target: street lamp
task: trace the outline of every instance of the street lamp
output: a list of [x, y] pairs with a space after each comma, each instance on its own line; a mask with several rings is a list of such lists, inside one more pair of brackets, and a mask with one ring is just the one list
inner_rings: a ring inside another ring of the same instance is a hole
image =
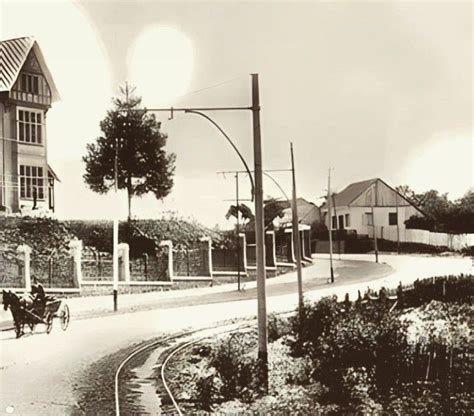
[[266, 284], [263, 211], [263, 189], [262, 156], [259, 89], [259, 79], [258, 74], [251, 74], [252, 105], [247, 107], [214, 107], [192, 108], [169, 108], [145, 109], [145, 111], [160, 112], [170, 112], [172, 118], [174, 112], [181, 112], [197, 114], [205, 118], [215, 126], [224, 136], [229, 142], [238, 154], [251, 178], [250, 171], [245, 161], [236, 147], [222, 129], [208, 116], [201, 112], [206, 111], [238, 111], [243, 110], [252, 112], [253, 124], [254, 163], [255, 177], [251, 181], [255, 203], [256, 244], [257, 278], [258, 327], [258, 359], [264, 388], [268, 389], [267, 328], [266, 295]]

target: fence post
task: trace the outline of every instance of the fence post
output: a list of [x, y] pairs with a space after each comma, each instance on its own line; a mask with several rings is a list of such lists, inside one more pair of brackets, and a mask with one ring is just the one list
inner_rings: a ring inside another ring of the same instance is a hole
[[18, 255], [22, 258], [24, 264], [23, 271], [23, 276], [25, 284], [25, 287], [26, 291], [30, 292], [31, 290], [31, 273], [30, 269], [31, 253], [32, 250], [28, 245], [24, 244], [18, 247], [17, 250]]
[[202, 244], [201, 248], [205, 251], [207, 251], [207, 260], [204, 265], [203, 271], [207, 277], [208, 276], [213, 277], [212, 256], [212, 242], [210, 238], [208, 237], [204, 237], [200, 239], [201, 244]]
[[266, 234], [266, 240], [265, 238], [266, 245], [266, 266], [269, 267], [276, 267], [276, 262], [275, 241], [275, 235], [274, 231], [267, 231]]
[[159, 247], [166, 247], [168, 250], [168, 276], [171, 282], [173, 281], [173, 244], [171, 240], [164, 240], [159, 243]]
[[125, 282], [129, 283], [130, 281], [130, 273], [129, 250], [129, 245], [126, 243], [122, 243], [118, 244], [118, 255], [120, 260], [121, 258], [121, 262], [119, 270], [119, 280], [121, 280], [120, 277], [122, 277]]
[[144, 267], [145, 281], [149, 280], [148, 279], [148, 254], [146, 253], [145, 252], [143, 256], [144, 258]]
[[242, 260], [243, 270], [246, 274], [247, 272], [247, 258], [246, 241], [246, 237], [245, 233], [240, 233], [239, 236], [240, 239], [241, 237], [240, 246], [242, 251], [241, 262]]
[[73, 259], [73, 275], [74, 287], [80, 288], [82, 283], [82, 270], [81, 266], [82, 260], [82, 241], [77, 239], [72, 239], [69, 243], [69, 247], [70, 253]]

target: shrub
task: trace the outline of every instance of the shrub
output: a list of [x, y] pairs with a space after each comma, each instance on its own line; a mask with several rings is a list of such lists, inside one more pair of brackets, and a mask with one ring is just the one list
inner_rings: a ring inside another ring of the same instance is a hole
[[312, 355], [311, 348], [318, 344], [319, 338], [327, 333], [337, 323], [344, 311], [343, 306], [337, 302], [337, 298], [333, 297], [327, 297], [312, 305], [308, 303], [304, 304], [301, 312], [296, 314], [290, 318], [291, 333], [294, 337], [294, 342], [290, 344], [292, 348], [293, 355], [300, 356], [308, 354]]
[[256, 341], [255, 336], [248, 333], [234, 333], [217, 341], [210, 358], [209, 365], [216, 369], [216, 374], [222, 382], [220, 393], [224, 400], [231, 400], [237, 398], [245, 402], [251, 402], [258, 395], [259, 385], [259, 381], [255, 376], [258, 372], [258, 364], [254, 354], [256, 345]]
[[[294, 415], [306, 415], [313, 414], [317, 415], [320, 407], [312, 392], [313, 385], [308, 388], [302, 386], [286, 385], [279, 391], [278, 395], [267, 395], [255, 401], [250, 407], [252, 414], [265, 415], [289, 414]], [[319, 384], [315, 389], [316, 391], [319, 387]]]
[[275, 314], [269, 314], [267, 320], [268, 340], [270, 343], [275, 341], [284, 336], [289, 334], [291, 330], [290, 321], [286, 318], [282, 318]]

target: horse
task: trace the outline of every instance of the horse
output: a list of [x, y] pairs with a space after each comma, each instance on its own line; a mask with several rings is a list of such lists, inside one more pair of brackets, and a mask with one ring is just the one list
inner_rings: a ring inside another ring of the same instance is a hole
[[16, 338], [20, 338], [24, 334], [25, 316], [25, 312], [24, 308], [21, 304], [20, 298], [15, 294], [10, 291], [3, 290], [2, 293], [3, 303], [2, 301], [5, 312], [9, 306], [13, 317], [16, 335]]
[[24, 327], [27, 323], [29, 327], [32, 332], [36, 323], [29, 314], [24, 311], [31, 308], [31, 300], [29, 303], [26, 299], [20, 298], [14, 293], [10, 291], [3, 290], [2, 293], [3, 305], [5, 312], [9, 306], [13, 317], [16, 335], [16, 337], [19, 338], [24, 334]]

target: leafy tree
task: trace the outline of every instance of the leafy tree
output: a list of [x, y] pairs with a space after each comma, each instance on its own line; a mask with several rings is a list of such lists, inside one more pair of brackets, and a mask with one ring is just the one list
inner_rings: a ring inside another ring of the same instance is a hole
[[126, 189], [128, 196], [128, 217], [131, 218], [131, 200], [133, 196], [140, 196], [152, 192], [158, 200], [166, 197], [172, 189], [175, 164], [175, 154], [166, 154], [165, 147], [168, 136], [160, 131], [161, 123], [157, 121], [154, 115], [138, 110], [141, 103], [141, 98], [133, 95], [133, 91], [127, 86], [121, 89], [122, 97], [113, 99], [113, 108], [109, 110], [106, 117], [100, 123], [102, 134], [95, 142], [87, 145], [87, 154], [82, 158], [86, 165], [86, 172], [83, 177], [86, 182], [93, 191], [102, 194], [107, 193], [115, 184], [115, 163], [117, 159], [117, 188]]
[[265, 229], [269, 229], [272, 225], [274, 220], [277, 218], [283, 218], [285, 209], [290, 208], [290, 203], [287, 201], [280, 201], [274, 198], [268, 198], [264, 203], [264, 219]]
[[432, 190], [422, 193], [416, 193], [405, 185], [396, 188], [400, 193], [420, 208], [428, 217], [412, 217], [406, 221], [407, 227], [435, 231], [457, 233], [470, 233], [474, 232], [474, 191], [470, 190], [461, 198], [454, 202], [448, 199], [447, 193], [441, 194], [437, 190]]
[[245, 222], [251, 221], [254, 219], [254, 215], [251, 210], [247, 205], [243, 204], [239, 204], [238, 206], [236, 205], [232, 205], [230, 206], [228, 211], [225, 216], [227, 220], [231, 217], [235, 217], [236, 219], [240, 214], [240, 218]]

